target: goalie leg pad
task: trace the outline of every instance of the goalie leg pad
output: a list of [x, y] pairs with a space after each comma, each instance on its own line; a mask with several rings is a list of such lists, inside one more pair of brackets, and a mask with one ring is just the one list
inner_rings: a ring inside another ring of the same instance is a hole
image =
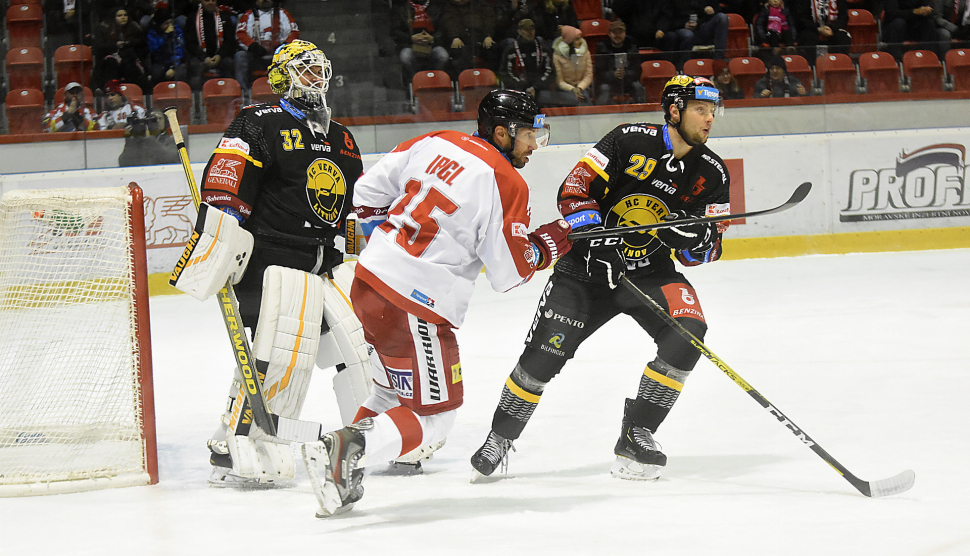
[[338, 371], [333, 380], [334, 389], [344, 426], [352, 423], [358, 409], [370, 395], [371, 383], [369, 368], [371, 364], [370, 349], [364, 338], [362, 326], [353, 311], [349, 296], [355, 269], [356, 262], [347, 262], [334, 268], [332, 272], [333, 278], [324, 280], [324, 298], [323, 309], [325, 321], [331, 330], [321, 339], [321, 346], [317, 358], [317, 366], [324, 368], [337, 365]]
[[273, 483], [293, 479], [295, 475], [294, 459], [289, 445], [276, 444], [259, 440], [254, 440], [249, 437], [236, 435], [228, 437], [226, 442], [232, 461], [232, 475], [249, 479], [257, 479], [260, 484], [267, 483]]
[[322, 280], [317, 276], [298, 270], [276, 266], [269, 266], [264, 273], [260, 316], [253, 345], [253, 354], [258, 366], [266, 368], [263, 388], [270, 411], [283, 417], [298, 418], [304, 401], [319, 346], [324, 294]]
[[181, 291], [201, 300], [209, 298], [221, 289], [229, 279], [234, 284], [240, 281], [245, 271], [253, 249], [254, 239], [250, 232], [240, 227], [238, 220], [232, 216], [202, 202], [199, 207], [198, 217], [193, 233], [169, 279], [169, 283]]

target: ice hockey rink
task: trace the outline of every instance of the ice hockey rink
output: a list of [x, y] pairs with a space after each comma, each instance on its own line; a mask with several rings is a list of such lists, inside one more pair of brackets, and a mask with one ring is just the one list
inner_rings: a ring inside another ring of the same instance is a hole
[[[216, 425], [229, 387], [232, 359], [217, 306], [181, 296], [152, 297], [151, 309], [160, 481], [159, 485], [41, 497], [0, 499], [0, 553], [59, 555], [383, 554], [422, 555], [486, 554], [891, 555], [970, 555], [970, 488], [966, 479], [970, 454], [970, 341], [970, 249], [725, 261], [685, 270], [698, 293], [710, 327], [705, 344], [856, 476], [873, 482], [912, 468], [916, 486], [904, 494], [874, 500], [863, 496], [709, 361], [700, 359], [676, 406], [656, 436], [670, 460], [659, 482], [614, 480], [609, 473], [625, 397], [634, 395], [643, 366], [656, 354], [652, 341], [625, 316], [595, 334], [551, 384], [511, 458], [506, 479], [471, 485], [469, 457], [485, 438], [500, 390], [520, 353], [546, 274], [506, 294], [494, 293], [482, 276], [460, 337], [466, 398], [448, 442], [418, 477], [388, 476], [381, 465], [370, 468], [364, 497], [350, 513], [325, 520], [314, 518], [316, 504], [301, 464], [293, 487], [266, 491], [241, 491], [209, 487], [206, 440]], [[317, 371], [303, 417], [339, 427], [329, 370]]]

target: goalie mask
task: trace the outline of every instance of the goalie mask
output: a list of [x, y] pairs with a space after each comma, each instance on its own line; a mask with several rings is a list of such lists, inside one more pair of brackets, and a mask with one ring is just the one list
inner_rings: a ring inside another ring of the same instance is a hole
[[331, 111], [326, 102], [326, 94], [332, 74], [331, 63], [322, 51], [311, 42], [300, 40], [295, 40], [276, 49], [268, 73], [268, 79], [273, 92], [292, 103], [305, 114], [308, 122], [321, 126], [325, 135], [329, 129]]

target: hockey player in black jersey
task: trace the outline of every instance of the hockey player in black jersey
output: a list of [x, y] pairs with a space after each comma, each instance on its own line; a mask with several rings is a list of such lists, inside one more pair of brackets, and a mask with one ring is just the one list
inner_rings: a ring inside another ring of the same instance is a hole
[[[332, 63], [313, 43], [297, 40], [277, 48], [268, 75], [272, 88], [281, 98], [277, 104], [256, 104], [244, 108], [229, 126], [203, 172], [197, 242], [189, 245], [183, 258], [188, 261], [175, 286], [202, 299], [214, 294], [229, 277], [234, 280], [242, 325], [255, 334], [252, 350], [270, 411], [286, 417], [298, 418], [313, 368], [337, 366], [334, 386], [343, 419], [349, 420], [369, 392], [370, 378], [362, 332], [342, 291], [348, 293], [353, 274], [335, 240], [344, 233], [345, 219], [352, 207], [353, 185], [362, 172], [362, 159], [352, 132], [331, 118], [326, 98]], [[289, 446], [265, 441], [253, 424], [237, 370], [219, 428], [209, 442], [213, 471], [209, 482], [222, 485], [258, 486], [277, 483], [293, 478], [294, 464]]]
[[[575, 242], [573, 249], [558, 262], [544, 290], [523, 351], [501, 394], [490, 432], [483, 446], [470, 458], [476, 472], [489, 476], [505, 459], [512, 442], [519, 437], [538, 404], [545, 386], [574, 354], [580, 344], [603, 325], [621, 313], [628, 315], [656, 341], [657, 357], [645, 365], [636, 397], [626, 400], [621, 434], [615, 448], [616, 461], [610, 473], [624, 479], [647, 480], [657, 479], [666, 459], [653, 437], [679, 395], [700, 354], [625, 288], [616, 288], [622, 274], [658, 302], [691, 333], [703, 340], [707, 327], [697, 294], [686, 278], [676, 269], [671, 254], [686, 267], [719, 259], [724, 224], [702, 223]], [[559, 209], [574, 231], [641, 225], [672, 219], [729, 213], [730, 177], [722, 160], [705, 145], [721, 101], [717, 88], [707, 78], [682, 76], [673, 77], [663, 88], [662, 103], [666, 124], [662, 126], [644, 123], [622, 125], [609, 132], [576, 164], [559, 189]]]

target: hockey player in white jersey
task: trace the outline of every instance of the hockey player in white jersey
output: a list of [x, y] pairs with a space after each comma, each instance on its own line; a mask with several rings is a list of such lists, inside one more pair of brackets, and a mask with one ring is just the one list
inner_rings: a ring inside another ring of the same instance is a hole
[[422, 446], [432, 446], [446, 438], [463, 398], [462, 370], [454, 330], [462, 325], [476, 279], [484, 266], [487, 279], [495, 291], [506, 291], [525, 282], [569, 250], [568, 224], [560, 219], [529, 232], [529, 188], [515, 169], [524, 167], [533, 151], [548, 142], [548, 126], [530, 94], [501, 90], [488, 93], [479, 107], [478, 132], [472, 135], [451, 131], [434, 132], [401, 144], [357, 181], [353, 198], [364, 235], [372, 233], [358, 263], [351, 293], [354, 310], [363, 327], [366, 340], [374, 349], [371, 360], [376, 385], [359, 411], [355, 424], [324, 435], [319, 442], [305, 444], [301, 449], [320, 506], [318, 518], [348, 510], [363, 494], [361, 483], [364, 465], [385, 462]]

